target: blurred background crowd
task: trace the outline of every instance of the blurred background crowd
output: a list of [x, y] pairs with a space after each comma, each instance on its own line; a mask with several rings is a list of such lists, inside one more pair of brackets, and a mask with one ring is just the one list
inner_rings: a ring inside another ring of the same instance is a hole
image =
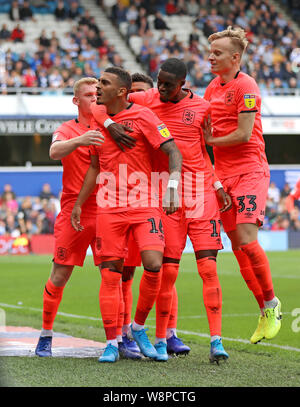
[[[169, 57], [178, 57], [184, 59], [188, 68], [188, 86], [195, 89], [205, 88], [212, 79], [208, 57], [208, 48], [207, 37], [214, 32], [222, 30], [229, 26], [240, 26], [246, 30], [249, 43], [241, 69], [256, 79], [263, 93], [274, 94], [283, 94], [288, 88], [292, 94], [300, 84], [300, 36], [299, 32], [300, 10], [299, 0], [280, 0], [280, 5], [288, 14], [279, 13], [270, 0], [188, 0], [122, 0], [116, 1], [98, 0], [98, 5], [105, 6], [113, 24], [118, 27], [126, 23], [125, 39], [129, 45], [131, 36], [143, 38], [141, 49], [136, 57], [148, 74], [155, 80], [160, 64]], [[4, 22], [0, 31], [0, 50], [3, 42], [11, 42], [12, 46], [5, 54], [5, 74], [0, 75], [2, 94], [10, 87], [29, 87], [54, 88], [71, 87], [76, 80], [83, 76], [99, 76], [102, 70], [111, 65], [122, 66], [122, 58], [106, 37], [105, 33], [96, 23], [83, 1], [75, 0], [55, 1], [51, 0], [9, 1], [0, 0], [0, 13], [6, 10], [8, 19], [16, 24], [11, 31]], [[70, 21], [71, 29], [63, 35], [57, 35], [54, 23], [51, 35], [42, 30], [32, 45], [31, 52], [15, 53], [13, 43], [22, 42], [26, 36], [26, 31], [23, 27], [23, 21], [32, 20], [33, 25], [41, 12], [52, 13], [57, 21]], [[188, 41], [183, 41], [175, 34], [170, 37], [166, 34], [169, 29], [166, 18], [176, 16], [192, 16], [192, 28]], [[153, 31], [159, 32], [159, 36], [153, 35]]]

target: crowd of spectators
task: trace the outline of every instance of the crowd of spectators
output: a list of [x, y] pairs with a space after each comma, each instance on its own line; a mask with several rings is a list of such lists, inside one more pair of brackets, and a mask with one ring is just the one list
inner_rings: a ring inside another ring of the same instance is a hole
[[41, 234], [52, 234], [54, 230], [54, 224], [56, 217], [60, 210], [60, 203], [59, 198], [54, 195], [51, 191], [51, 186], [48, 184], [44, 184], [41, 189], [39, 196], [34, 197], [30, 196], [22, 197], [17, 197], [10, 184], [6, 184], [3, 189], [0, 199], [0, 235], [8, 235], [15, 238], [25, 234], [29, 237], [32, 235]]
[[27, 10], [31, 9], [29, 2], [24, 1], [23, 6], [19, 5], [18, 1], [12, 2], [12, 8], [17, 11], [10, 11], [8, 16], [16, 22], [15, 28], [10, 32], [5, 22], [0, 29], [0, 55], [1, 53], [1, 43], [10, 41], [12, 45], [5, 53], [5, 69], [0, 76], [0, 85], [2, 93], [7, 93], [7, 88], [32, 87], [60, 89], [73, 87], [74, 82], [84, 76], [99, 77], [102, 70], [110, 66], [122, 66], [123, 62], [114, 45], [110, 44], [103, 31], [99, 28], [89, 10], [80, 5], [79, 1], [73, 0], [68, 6], [64, 2], [59, 0], [53, 12], [57, 21], [62, 20], [69, 21], [71, 29], [62, 36], [58, 36], [54, 26], [50, 36], [44, 28], [31, 46], [31, 51], [18, 53], [14, 51], [13, 43], [25, 41], [26, 31], [22, 27], [22, 22], [26, 18], [34, 20], [38, 18], [38, 14], [26, 12], [25, 18], [21, 12], [24, 6]]
[[289, 184], [287, 182], [281, 190], [278, 188], [274, 182], [271, 182], [269, 187], [266, 208], [263, 230], [267, 230], [276, 231], [283, 230], [300, 231], [300, 201], [296, 200], [294, 204], [294, 208], [290, 210], [286, 202], [287, 198], [291, 191]]
[[[112, 21], [118, 28], [123, 21], [128, 23], [126, 38], [127, 42], [131, 36], [137, 35], [144, 39], [137, 59], [152, 78], [156, 79], [160, 64], [169, 57], [180, 57], [186, 62], [188, 69], [187, 83], [192, 89], [205, 88], [212, 79], [208, 57], [208, 45], [206, 38], [212, 33], [223, 29], [230, 25], [243, 27], [246, 31], [249, 44], [243, 60], [242, 69], [256, 79], [263, 94], [282, 94], [287, 89], [296, 89], [300, 87], [300, 39], [299, 30], [295, 31], [292, 21], [287, 19], [267, 0], [189, 0], [117, 0], [109, 11]], [[14, 29], [10, 31], [5, 23], [0, 28], [0, 44], [8, 41], [13, 44], [5, 54], [5, 70], [0, 72], [0, 86], [3, 94], [10, 87], [71, 88], [76, 80], [83, 76], [99, 77], [102, 70], [111, 65], [122, 66], [122, 59], [89, 12], [79, 0], [44, 0], [20, 1], [14, 0], [8, 12], [8, 18], [16, 23]], [[14, 50], [13, 43], [25, 41], [26, 33], [21, 23], [27, 19], [34, 22], [39, 18], [35, 10], [43, 8], [52, 13], [57, 21], [69, 21], [72, 27], [63, 37], [58, 36], [54, 26], [50, 36], [44, 29], [32, 44], [30, 52], [17, 54]], [[165, 15], [188, 15], [192, 17], [192, 30], [186, 44], [175, 34], [170, 37], [165, 34], [169, 30]], [[160, 38], [155, 37], [149, 22], [149, 15], [154, 15], [153, 27], [161, 33]], [[297, 0], [280, 0], [288, 6], [290, 2], [296, 4]], [[97, 2], [105, 6], [105, 0]]]
[[[188, 81], [192, 87], [205, 88], [211, 80], [210, 65], [208, 61], [208, 42], [202, 38], [206, 38], [214, 32], [222, 30], [230, 26], [239, 26], [245, 29], [249, 44], [243, 60], [242, 70], [255, 78], [263, 92], [270, 94], [283, 94], [282, 89], [297, 89], [300, 85], [300, 38], [299, 29], [295, 31], [291, 20], [285, 18], [283, 13], [277, 11], [274, 5], [267, 0], [192, 0], [188, 1], [176, 0], [162, 0], [155, 2], [139, 0], [128, 1], [120, 0], [110, 9], [111, 20], [118, 26], [125, 21], [128, 25], [127, 40], [133, 35], [141, 36], [144, 40], [138, 58], [150, 76], [155, 80], [160, 64], [169, 57], [180, 57], [187, 63], [189, 74]], [[166, 38], [166, 33], [169, 29], [165, 16], [173, 15], [188, 15], [192, 17], [193, 27], [187, 43], [182, 42], [176, 34], [169, 39]], [[158, 40], [151, 29], [148, 18], [150, 14], [154, 15], [153, 26], [155, 30], [160, 30], [161, 34]], [[297, 0], [285, 0], [285, 2], [293, 1]]]

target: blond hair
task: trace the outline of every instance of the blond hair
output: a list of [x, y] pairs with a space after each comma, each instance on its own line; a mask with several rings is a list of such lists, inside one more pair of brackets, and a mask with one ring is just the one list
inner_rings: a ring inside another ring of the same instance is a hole
[[241, 55], [242, 55], [246, 48], [248, 44], [245, 31], [241, 28], [240, 27], [232, 28], [232, 26], [228, 26], [227, 29], [216, 33], [214, 33], [208, 37], [208, 39], [209, 43], [210, 43], [218, 39], [225, 38], [230, 38], [231, 42], [234, 46], [234, 47], [238, 49]]
[[74, 83], [73, 90], [74, 95], [77, 96], [78, 93], [81, 86], [85, 84], [90, 85], [97, 84], [97, 79], [92, 77], [83, 77]]

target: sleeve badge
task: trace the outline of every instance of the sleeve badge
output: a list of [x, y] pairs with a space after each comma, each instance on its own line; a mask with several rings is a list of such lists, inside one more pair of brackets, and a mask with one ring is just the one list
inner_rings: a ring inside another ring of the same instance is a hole
[[256, 105], [256, 95], [254, 94], [245, 94], [244, 97], [244, 103], [246, 108], [249, 109], [253, 109]]

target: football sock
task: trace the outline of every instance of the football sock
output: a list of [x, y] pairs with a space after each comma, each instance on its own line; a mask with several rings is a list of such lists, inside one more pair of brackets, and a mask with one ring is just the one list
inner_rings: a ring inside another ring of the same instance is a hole
[[123, 325], [122, 330], [122, 335], [125, 336], [129, 334], [130, 332], [130, 324], [128, 325]]
[[40, 336], [42, 337], [46, 337], [53, 336], [53, 330], [49, 330], [43, 329], [42, 328]]
[[110, 344], [118, 348], [118, 340], [116, 339], [112, 339], [114, 340], [107, 340], [106, 343], [108, 345]]
[[210, 342], [212, 342], [216, 340], [216, 339], [220, 339], [222, 338], [218, 335], [215, 335], [211, 336], [211, 338]]
[[[158, 294], [160, 286], [161, 280], [161, 270], [153, 271], [145, 269], [144, 270], [140, 283], [138, 301], [134, 321], [134, 322], [140, 325], [144, 325], [144, 324], [149, 313], [153, 306]], [[135, 329], [134, 326], [133, 324], [133, 329]]]
[[169, 318], [172, 304], [173, 294], [173, 289], [175, 282], [177, 278], [179, 268], [179, 264], [165, 263], [162, 268], [162, 276], [160, 289], [157, 297], [156, 304], [156, 337], [161, 338], [165, 338], [169, 321]]
[[120, 291], [120, 287], [121, 273], [115, 271], [108, 268], [101, 269], [101, 274], [102, 278], [99, 293], [99, 301], [103, 324], [106, 335], [107, 340], [112, 340], [116, 339], [117, 333], [117, 322], [119, 314]]
[[173, 293], [172, 300], [171, 309], [168, 322], [168, 326], [167, 329], [173, 329], [176, 331], [178, 315], [178, 296], [175, 284], [174, 283], [173, 289]]
[[122, 329], [124, 322], [124, 301], [123, 299], [122, 286], [120, 281], [119, 290], [119, 307], [117, 323], [117, 336], [122, 337]]
[[262, 290], [263, 296], [264, 301], [269, 301], [273, 299], [275, 295], [274, 292], [271, 273], [268, 259], [265, 252], [260, 245], [257, 240], [248, 244], [240, 246], [242, 251], [247, 255], [252, 267], [252, 269]]
[[132, 326], [133, 330], [138, 331], [144, 329], [144, 324], [140, 325], [142, 324], [138, 324], [134, 321], [133, 320]]
[[166, 337], [168, 339], [174, 335], [175, 336], [177, 336], [176, 328], [167, 328], [167, 332]]
[[252, 269], [252, 267], [248, 257], [245, 252], [239, 249], [237, 250], [233, 250], [233, 252], [239, 264], [241, 274], [248, 287], [255, 297], [258, 304], [261, 310], [264, 308], [264, 301], [263, 294], [262, 290]]
[[124, 325], [130, 325], [131, 321], [131, 316], [133, 299], [132, 290], [132, 285], [133, 279], [125, 281], [122, 281], [122, 287], [124, 306]]
[[46, 330], [52, 330], [57, 311], [63, 295], [64, 286], [56, 287], [52, 282], [50, 278], [49, 278], [45, 286], [43, 294], [43, 323], [42, 328]]
[[216, 335], [221, 336], [222, 312], [222, 293], [221, 288], [217, 274], [216, 257], [206, 257], [197, 260], [197, 264], [198, 272], [203, 281], [203, 297], [204, 303], [206, 310], [209, 326], [211, 336]]
[[160, 338], [156, 337], [155, 340], [155, 344], [159, 343], [160, 342], [167, 343], [167, 342], [166, 338]]
[[274, 308], [276, 307], [278, 303], [278, 300], [275, 296], [273, 299], [269, 301], [265, 301], [264, 304], [264, 308]]

